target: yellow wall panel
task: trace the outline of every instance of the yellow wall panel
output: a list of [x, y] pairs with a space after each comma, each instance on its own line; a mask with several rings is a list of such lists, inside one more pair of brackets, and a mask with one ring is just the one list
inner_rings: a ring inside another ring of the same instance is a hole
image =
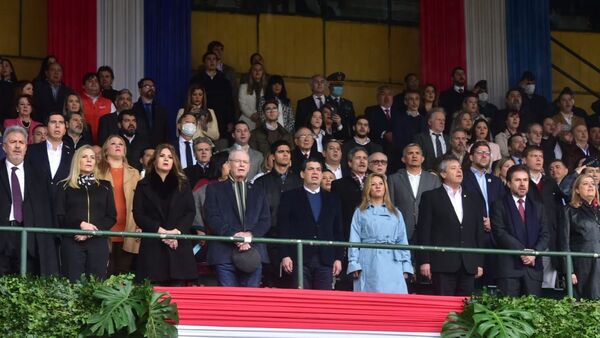
[[23, 9], [22, 18], [23, 20], [21, 24], [22, 31], [21, 40], [22, 47], [21, 52], [23, 56], [37, 57], [44, 58], [47, 53], [47, 0], [23, 0], [22, 11]]
[[19, 0], [2, 0], [0, 3], [0, 32], [3, 32], [0, 35], [0, 55], [6, 54], [9, 55], [19, 55], [19, 37], [20, 33], [19, 24]]
[[390, 47], [390, 73], [391, 81], [395, 83], [399, 83], [404, 81], [404, 76], [408, 73], [420, 73], [420, 58], [419, 35], [418, 27], [413, 27], [391, 26]]
[[389, 63], [389, 45], [388, 33], [389, 29], [387, 25], [350, 22], [327, 22], [325, 25], [326, 37], [326, 72], [327, 74], [337, 71], [344, 71], [348, 79], [355, 80], [389, 82]]
[[296, 114], [297, 101], [311, 94], [310, 85], [310, 79], [286, 78], [284, 80], [289, 99], [290, 98], [294, 112]]
[[34, 79], [37, 75], [41, 64], [41, 60], [36, 59], [14, 58], [10, 58], [14, 66], [19, 80], [30, 80]]
[[259, 18], [259, 50], [265, 60], [267, 71], [272, 74], [280, 74], [288, 76], [296, 76], [309, 77], [314, 74], [323, 72], [323, 19], [305, 17], [263, 14]]
[[[552, 63], [561, 68], [589, 87], [593, 90], [600, 92], [600, 75], [589, 67], [577, 59], [572, 55], [554, 43], [551, 43]], [[552, 32], [552, 36], [593, 64], [600, 67], [600, 33], [570, 32]], [[566, 77], [553, 70], [553, 90], [559, 92], [563, 87], [568, 86], [577, 91], [583, 90]]]
[[202, 55], [205, 53], [207, 44], [211, 41], [216, 40], [220, 41], [225, 45], [224, 58], [225, 63], [232, 66], [239, 73], [247, 72], [249, 68], [249, 56], [253, 53], [257, 51], [257, 38], [256, 29], [257, 21], [256, 16], [226, 13], [208, 12], [192, 11], [191, 22], [192, 67], [195, 69], [202, 63]]

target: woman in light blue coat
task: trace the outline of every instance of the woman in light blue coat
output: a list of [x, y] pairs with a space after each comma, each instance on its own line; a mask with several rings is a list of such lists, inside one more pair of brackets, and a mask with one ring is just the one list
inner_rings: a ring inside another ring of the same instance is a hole
[[[361, 203], [354, 213], [352, 221], [349, 241], [363, 243], [408, 244], [405, 225], [403, 218], [399, 210], [395, 208], [390, 199], [385, 175], [375, 174], [369, 174], [366, 180], [363, 192], [363, 198]], [[409, 274], [413, 274], [410, 252], [406, 250], [372, 249], [359, 248], [350, 248], [348, 252], [349, 263], [347, 273], [352, 275], [354, 279], [354, 291], [392, 293], [408, 293], [405, 280]]]

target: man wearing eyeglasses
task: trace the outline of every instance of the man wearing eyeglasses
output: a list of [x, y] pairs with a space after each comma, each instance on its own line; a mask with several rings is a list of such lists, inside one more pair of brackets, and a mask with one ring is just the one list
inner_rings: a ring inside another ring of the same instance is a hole
[[376, 152], [369, 155], [368, 160], [368, 168], [369, 172], [374, 173], [385, 175], [386, 175], [387, 168], [388, 164], [388, 158], [384, 153], [380, 152]]
[[[463, 191], [471, 193], [472, 196], [478, 196], [481, 207], [483, 211], [483, 229], [486, 233], [484, 240], [484, 247], [493, 248], [491, 234], [490, 210], [492, 203], [505, 195], [505, 190], [501, 180], [488, 172], [489, 165], [491, 160], [491, 152], [489, 144], [485, 141], [477, 141], [472, 146], [470, 152], [471, 167], [467, 170], [463, 170], [464, 178], [462, 183]], [[494, 262], [493, 255], [486, 255], [484, 266], [485, 275], [483, 281], [484, 284], [492, 282]]]
[[168, 114], [165, 108], [156, 102], [155, 98], [156, 90], [156, 85], [153, 79], [149, 78], [143, 78], [137, 82], [140, 95], [139, 99], [133, 106], [133, 110], [137, 118], [139, 132], [146, 136], [152, 146], [168, 141]]

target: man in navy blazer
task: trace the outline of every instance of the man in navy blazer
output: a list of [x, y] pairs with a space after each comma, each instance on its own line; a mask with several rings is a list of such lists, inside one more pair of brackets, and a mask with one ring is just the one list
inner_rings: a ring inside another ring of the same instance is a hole
[[60, 112], [52, 112], [47, 119], [48, 133], [46, 141], [37, 144], [33, 144], [28, 147], [26, 158], [27, 162], [31, 164], [33, 168], [36, 168], [49, 184], [49, 190], [52, 199], [56, 192], [60, 181], [64, 180], [69, 175], [71, 162], [73, 156], [74, 150], [67, 145], [63, 143], [63, 137], [66, 132], [65, 118]]
[[[322, 165], [320, 161], [310, 157], [303, 163], [300, 174], [303, 180], [303, 187], [287, 191], [282, 194], [278, 212], [278, 220], [279, 234], [281, 238], [334, 241], [343, 241], [348, 239], [343, 238], [341, 202], [336, 195], [320, 189], [320, 184], [322, 177]], [[303, 253], [304, 288], [313, 289], [332, 290], [333, 277], [339, 275], [342, 269], [341, 261], [345, 252], [342, 247], [320, 246], [305, 246]], [[287, 245], [282, 247], [282, 266], [286, 273], [293, 273], [294, 285], [298, 284], [296, 270], [298, 269], [296, 251], [295, 247]]]
[[250, 161], [247, 152], [240, 150], [232, 150], [229, 155], [230, 175], [228, 180], [208, 185], [206, 192], [206, 200], [204, 206], [207, 226], [213, 235], [223, 236], [246, 237], [249, 241], [232, 243], [226, 242], [211, 242], [208, 248], [207, 258], [209, 264], [215, 267], [218, 281], [221, 286], [233, 286], [260, 287], [262, 268], [260, 265], [254, 272], [243, 272], [233, 264], [232, 255], [234, 250], [242, 252], [254, 249], [259, 252], [262, 264], [270, 263], [264, 244], [251, 243], [251, 237], [263, 237], [271, 227], [270, 211], [265, 193], [259, 186], [248, 186], [248, 176]]
[[63, 82], [63, 71], [62, 67], [57, 61], [48, 66], [46, 72], [46, 80], [35, 83], [34, 96], [34, 102], [36, 109], [36, 120], [45, 121], [51, 112], [62, 112], [64, 103], [67, 96], [73, 93], [72, 89], [66, 86]]
[[[550, 236], [548, 230], [545, 206], [529, 196], [530, 175], [527, 167], [520, 165], [509, 168], [507, 175], [507, 182], [510, 192], [492, 204], [491, 214], [492, 230], [498, 249], [544, 251], [548, 248]], [[497, 275], [497, 285], [504, 295], [509, 296], [532, 295], [540, 296], [541, 292], [543, 273], [542, 257], [526, 256], [498, 255], [496, 271]]]

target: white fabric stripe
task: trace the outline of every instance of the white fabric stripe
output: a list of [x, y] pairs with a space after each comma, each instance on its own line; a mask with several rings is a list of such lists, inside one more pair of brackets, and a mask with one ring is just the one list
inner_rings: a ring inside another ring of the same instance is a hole
[[144, 76], [144, 0], [97, 0], [97, 66], [107, 65], [112, 67], [115, 74], [113, 88], [117, 90], [128, 88], [133, 94], [135, 102], [138, 92], [136, 82]]
[[223, 337], [232, 338], [238, 337], [251, 338], [357, 338], [380, 337], [419, 338], [440, 337], [440, 333], [418, 332], [398, 332], [346, 330], [330, 330], [308, 329], [287, 329], [265, 328], [229, 327], [197, 326], [193, 325], [178, 325], [178, 337], [183, 338], [193, 337], [212, 338], [219, 338]]
[[486, 79], [488, 84], [489, 102], [496, 104], [500, 110], [504, 107], [504, 96], [509, 87], [508, 78], [506, 34], [505, 9], [505, 0], [464, 0], [465, 16], [467, 73], [469, 88], [473, 87], [478, 80]]

